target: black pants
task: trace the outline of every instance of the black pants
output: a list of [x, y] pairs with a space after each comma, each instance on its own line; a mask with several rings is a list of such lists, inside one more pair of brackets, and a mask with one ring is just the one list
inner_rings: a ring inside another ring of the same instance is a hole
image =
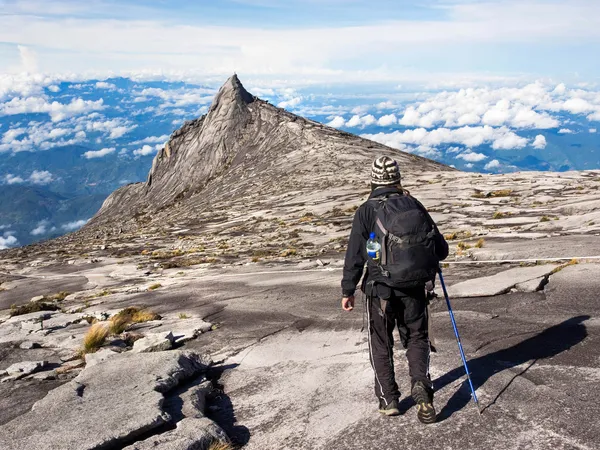
[[375, 394], [385, 405], [401, 396], [395, 378], [393, 355], [393, 330], [398, 327], [402, 343], [407, 350], [406, 355], [408, 361], [411, 386], [418, 381], [423, 381], [428, 388], [433, 389], [429, 373], [430, 346], [428, 332], [427, 302], [424, 288], [420, 288], [398, 291], [387, 288], [384, 295], [387, 299], [380, 298], [381, 291], [376, 291], [368, 301], [367, 307], [369, 322], [369, 347], [371, 363], [375, 373]]

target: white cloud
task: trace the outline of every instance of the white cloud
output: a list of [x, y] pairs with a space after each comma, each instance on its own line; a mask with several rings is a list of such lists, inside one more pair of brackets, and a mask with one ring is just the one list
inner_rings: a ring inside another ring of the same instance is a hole
[[91, 132], [101, 132], [108, 135], [108, 139], [117, 139], [138, 127], [136, 124], [132, 124], [127, 120], [120, 118], [105, 120], [87, 121], [81, 126], [85, 126], [86, 131]]
[[116, 85], [114, 84], [102, 81], [98, 81], [100, 82], [96, 82], [95, 87], [99, 89], [105, 89], [112, 90], [116, 89]]
[[335, 128], [339, 128], [344, 126], [345, 124], [345, 120], [344, 118], [340, 116], [335, 116], [331, 121], [326, 124], [329, 126]]
[[505, 135], [498, 138], [494, 140], [492, 144], [492, 148], [496, 150], [502, 150], [519, 149], [523, 148], [528, 144], [528, 140], [513, 133], [506, 133]]
[[19, 51], [22, 68], [24, 72], [34, 73], [38, 71], [37, 56], [35, 52], [30, 48], [26, 46], [22, 45], [16, 45]]
[[89, 220], [89, 219], [85, 220], [80, 220], [67, 223], [62, 225], [61, 228], [64, 230], [68, 231], [68, 232], [76, 230], [84, 226]]
[[532, 144], [532, 147], [538, 149], [543, 149], [546, 147], [547, 143], [545, 136], [541, 135], [537, 135], [534, 140]]
[[50, 85], [49, 87], [48, 85], [48, 90], [54, 93], [56, 93], [60, 92], [60, 90], [59, 86], [55, 85]]
[[38, 221], [37, 227], [32, 230], [30, 234], [35, 236], [44, 235], [48, 233], [49, 231], [48, 226], [49, 228], [50, 222], [47, 220], [43, 220], [39, 222]]
[[104, 148], [100, 150], [94, 151], [88, 151], [83, 154], [83, 156], [87, 159], [89, 159], [100, 158], [113, 153], [117, 150], [113, 147], [111, 148]]
[[398, 121], [397, 117], [393, 114], [388, 114], [390, 115], [385, 115], [380, 117], [377, 121], [377, 125], [384, 127], [390, 126], [396, 124]]
[[456, 157], [464, 160], [468, 162], [479, 162], [487, 158], [486, 154], [470, 152], [471, 151], [457, 155]]
[[203, 105], [210, 104], [214, 98], [215, 90], [206, 88], [191, 88], [186, 88], [174, 89], [146, 88], [138, 93], [138, 98], [156, 97], [163, 100], [163, 104], [160, 105], [160, 108], [173, 108], [182, 107], [190, 105]]
[[457, 92], [450, 92], [446, 91], [428, 96], [427, 100], [407, 106], [399, 123], [408, 127], [432, 128], [442, 125], [449, 128], [471, 125], [509, 126], [515, 128], [522, 128], [545, 129], [558, 127], [560, 123], [558, 119], [551, 116], [545, 109], [550, 107], [554, 108], [558, 105], [552, 102], [547, 88], [540, 83], [533, 83], [522, 88], [475, 88], [462, 89]]
[[271, 88], [253, 87], [251, 87], [247, 90], [258, 97], [271, 97], [275, 96], [275, 91]]
[[466, 166], [465, 167], [469, 169], [473, 168], [474, 166], [474, 164], [472, 163], [468, 163], [464, 165]]
[[280, 102], [277, 106], [281, 108], [288, 108], [298, 106], [302, 101], [302, 97], [296, 97]]
[[12, 247], [18, 246], [19, 244], [17, 238], [13, 236], [12, 232], [7, 232], [0, 236], [0, 250], [3, 250]]
[[88, 100], [84, 100], [80, 98], [72, 99], [70, 103], [65, 104], [54, 101], [50, 104], [44, 97], [30, 97], [26, 98], [14, 97], [10, 101], [0, 104], [0, 116], [13, 115], [31, 113], [45, 113], [49, 114], [53, 122], [58, 122], [74, 116], [85, 114], [85, 113], [104, 109], [103, 98], [96, 101]]
[[500, 163], [498, 160], [494, 159], [485, 165], [484, 168], [486, 170], [491, 170], [496, 169], [500, 167]]
[[5, 176], [5, 180], [6, 184], [12, 185], [13, 184], [20, 184], [25, 182], [26, 181], [22, 178], [18, 176], [16, 176], [12, 174], [8, 174]]
[[397, 105], [393, 102], [389, 100], [387, 101], [378, 103], [375, 107], [379, 110], [389, 109], [393, 109], [397, 108]]
[[589, 133], [593, 134], [597, 132], [597, 129], [595, 128], [590, 128], [589, 131]]
[[559, 134], [572, 134], [574, 133], [571, 129], [563, 128], [558, 131]]
[[163, 144], [168, 141], [170, 136], [168, 135], [162, 135], [160, 136], [150, 136], [143, 139], [132, 142], [131, 141], [131, 145], [153, 144], [155, 144], [159, 143]]
[[161, 144], [154, 145], [156, 146], [145, 145], [141, 148], [134, 150], [133, 153], [136, 156], [145, 156], [153, 154], [164, 146]]
[[136, 128], [137, 128], [137, 125], [132, 125], [130, 126], [121, 126], [111, 129], [109, 134], [109, 138], [112, 139], [116, 139], [121, 137]]
[[[21, 151], [42, 150], [46, 150], [58, 146], [63, 146], [76, 144], [81, 142], [86, 139], [85, 131], [77, 132], [72, 128], [61, 127], [57, 127], [49, 122], [32, 122], [28, 123], [28, 128], [23, 127], [13, 128], [4, 133], [0, 142], [0, 152], [7, 151], [17, 152]], [[65, 137], [74, 134], [70, 139]]]
[[359, 127], [363, 128], [377, 123], [377, 119], [372, 115], [369, 114], [364, 116], [354, 115], [346, 124], [347, 127]]
[[495, 149], [516, 149], [525, 147], [528, 141], [505, 127], [495, 128], [487, 125], [482, 127], [465, 127], [453, 129], [441, 128], [430, 130], [423, 128], [412, 129], [403, 131], [395, 131], [391, 133], [365, 134], [361, 136], [398, 149], [404, 149], [406, 144], [415, 145], [421, 145], [433, 147], [444, 145], [460, 144], [466, 147], [476, 147], [485, 144], [489, 144]]
[[31, 175], [30, 174], [29, 180], [31, 183], [41, 185], [45, 185], [50, 183], [55, 180], [54, 179], [52, 174], [48, 171], [42, 171], [34, 170]]
[[[504, 45], [544, 44], [548, 42], [567, 43], [568, 47], [581, 42], [596, 42], [600, 33], [594, 18], [600, 16], [600, 7], [595, 1], [543, 2], [529, 0], [520, 2], [510, 1], [483, 2], [461, 1], [434, 3], [436, 10], [442, 9], [443, 19], [396, 20], [347, 26], [314, 26], [308, 32], [304, 26], [279, 28], [257, 25], [243, 27], [207, 25], [194, 25], [194, 16], [178, 22], [170, 18], [158, 19], [157, 11], [133, 14], [131, 20], [117, 19], [118, 15], [113, 10], [86, 17], [80, 11], [70, 15], [47, 17], [46, 8], [39, 7], [25, 15], [16, 15], [6, 12], [0, 19], [0, 42], [43, 47], [48, 55], [43, 62], [52, 70], [98, 69], [110, 63], [115, 71], [124, 67], [147, 67], [149, 61], [153, 61], [156, 67], [183, 69], [202, 67], [207, 74], [230, 74], [236, 69], [241, 73], [278, 75], [283, 74], [302, 78], [312, 74], [337, 80], [343, 67], [362, 62], [361, 69], [373, 61], [384, 61], [386, 56], [397, 52], [402, 65], [388, 61], [388, 73], [397, 73], [399, 68], [413, 66], [418, 60], [445, 56], [450, 60], [466, 45], [488, 50], [488, 58], [494, 59], [494, 48], [504, 49]], [[4, 2], [3, 11], [21, 10], [23, 2]], [[368, 79], [365, 70], [355, 70], [354, 78]], [[532, 58], [545, 58], [546, 54], [538, 55], [530, 52]], [[408, 47], [411, 52], [401, 52]]]

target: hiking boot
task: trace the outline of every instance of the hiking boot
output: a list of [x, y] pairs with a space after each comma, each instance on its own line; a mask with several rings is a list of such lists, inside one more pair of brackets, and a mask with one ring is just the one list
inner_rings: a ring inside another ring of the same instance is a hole
[[389, 416], [396, 416], [400, 415], [400, 412], [397, 400], [393, 400], [386, 405], [384, 401], [380, 399], [379, 408], [379, 412], [384, 415]]
[[426, 386], [422, 381], [417, 381], [412, 388], [411, 395], [417, 406], [417, 417], [419, 421], [425, 424], [431, 424], [435, 422], [437, 417], [435, 409], [433, 405], [433, 393], [431, 389]]

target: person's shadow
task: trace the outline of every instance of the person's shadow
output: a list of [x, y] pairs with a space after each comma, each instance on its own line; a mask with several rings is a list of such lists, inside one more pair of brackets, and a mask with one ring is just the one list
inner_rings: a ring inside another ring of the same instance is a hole
[[[468, 365], [473, 385], [475, 389], [483, 386], [488, 379], [499, 372], [530, 362], [526, 368], [514, 376], [501, 390], [492, 401], [481, 410], [487, 409], [495, 403], [517, 377], [522, 375], [539, 360], [555, 356], [583, 341], [587, 336], [586, 326], [582, 323], [591, 317], [586, 315], [574, 317], [554, 326], [550, 327], [536, 335], [508, 348], [491, 353], [469, 360]], [[471, 399], [471, 393], [466, 378], [438, 415], [438, 422], [445, 420], [468, 404]], [[434, 387], [437, 391], [465, 376], [464, 366], [460, 365], [434, 381]], [[408, 410], [414, 403], [409, 396], [402, 403], [401, 410]]]

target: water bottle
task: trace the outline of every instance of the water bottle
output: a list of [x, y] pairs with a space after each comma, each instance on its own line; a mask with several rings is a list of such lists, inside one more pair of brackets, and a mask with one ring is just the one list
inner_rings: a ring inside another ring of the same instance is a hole
[[375, 261], [379, 261], [380, 257], [381, 246], [377, 239], [376, 233], [371, 231], [369, 240], [367, 242], [366, 247], [368, 256]]

